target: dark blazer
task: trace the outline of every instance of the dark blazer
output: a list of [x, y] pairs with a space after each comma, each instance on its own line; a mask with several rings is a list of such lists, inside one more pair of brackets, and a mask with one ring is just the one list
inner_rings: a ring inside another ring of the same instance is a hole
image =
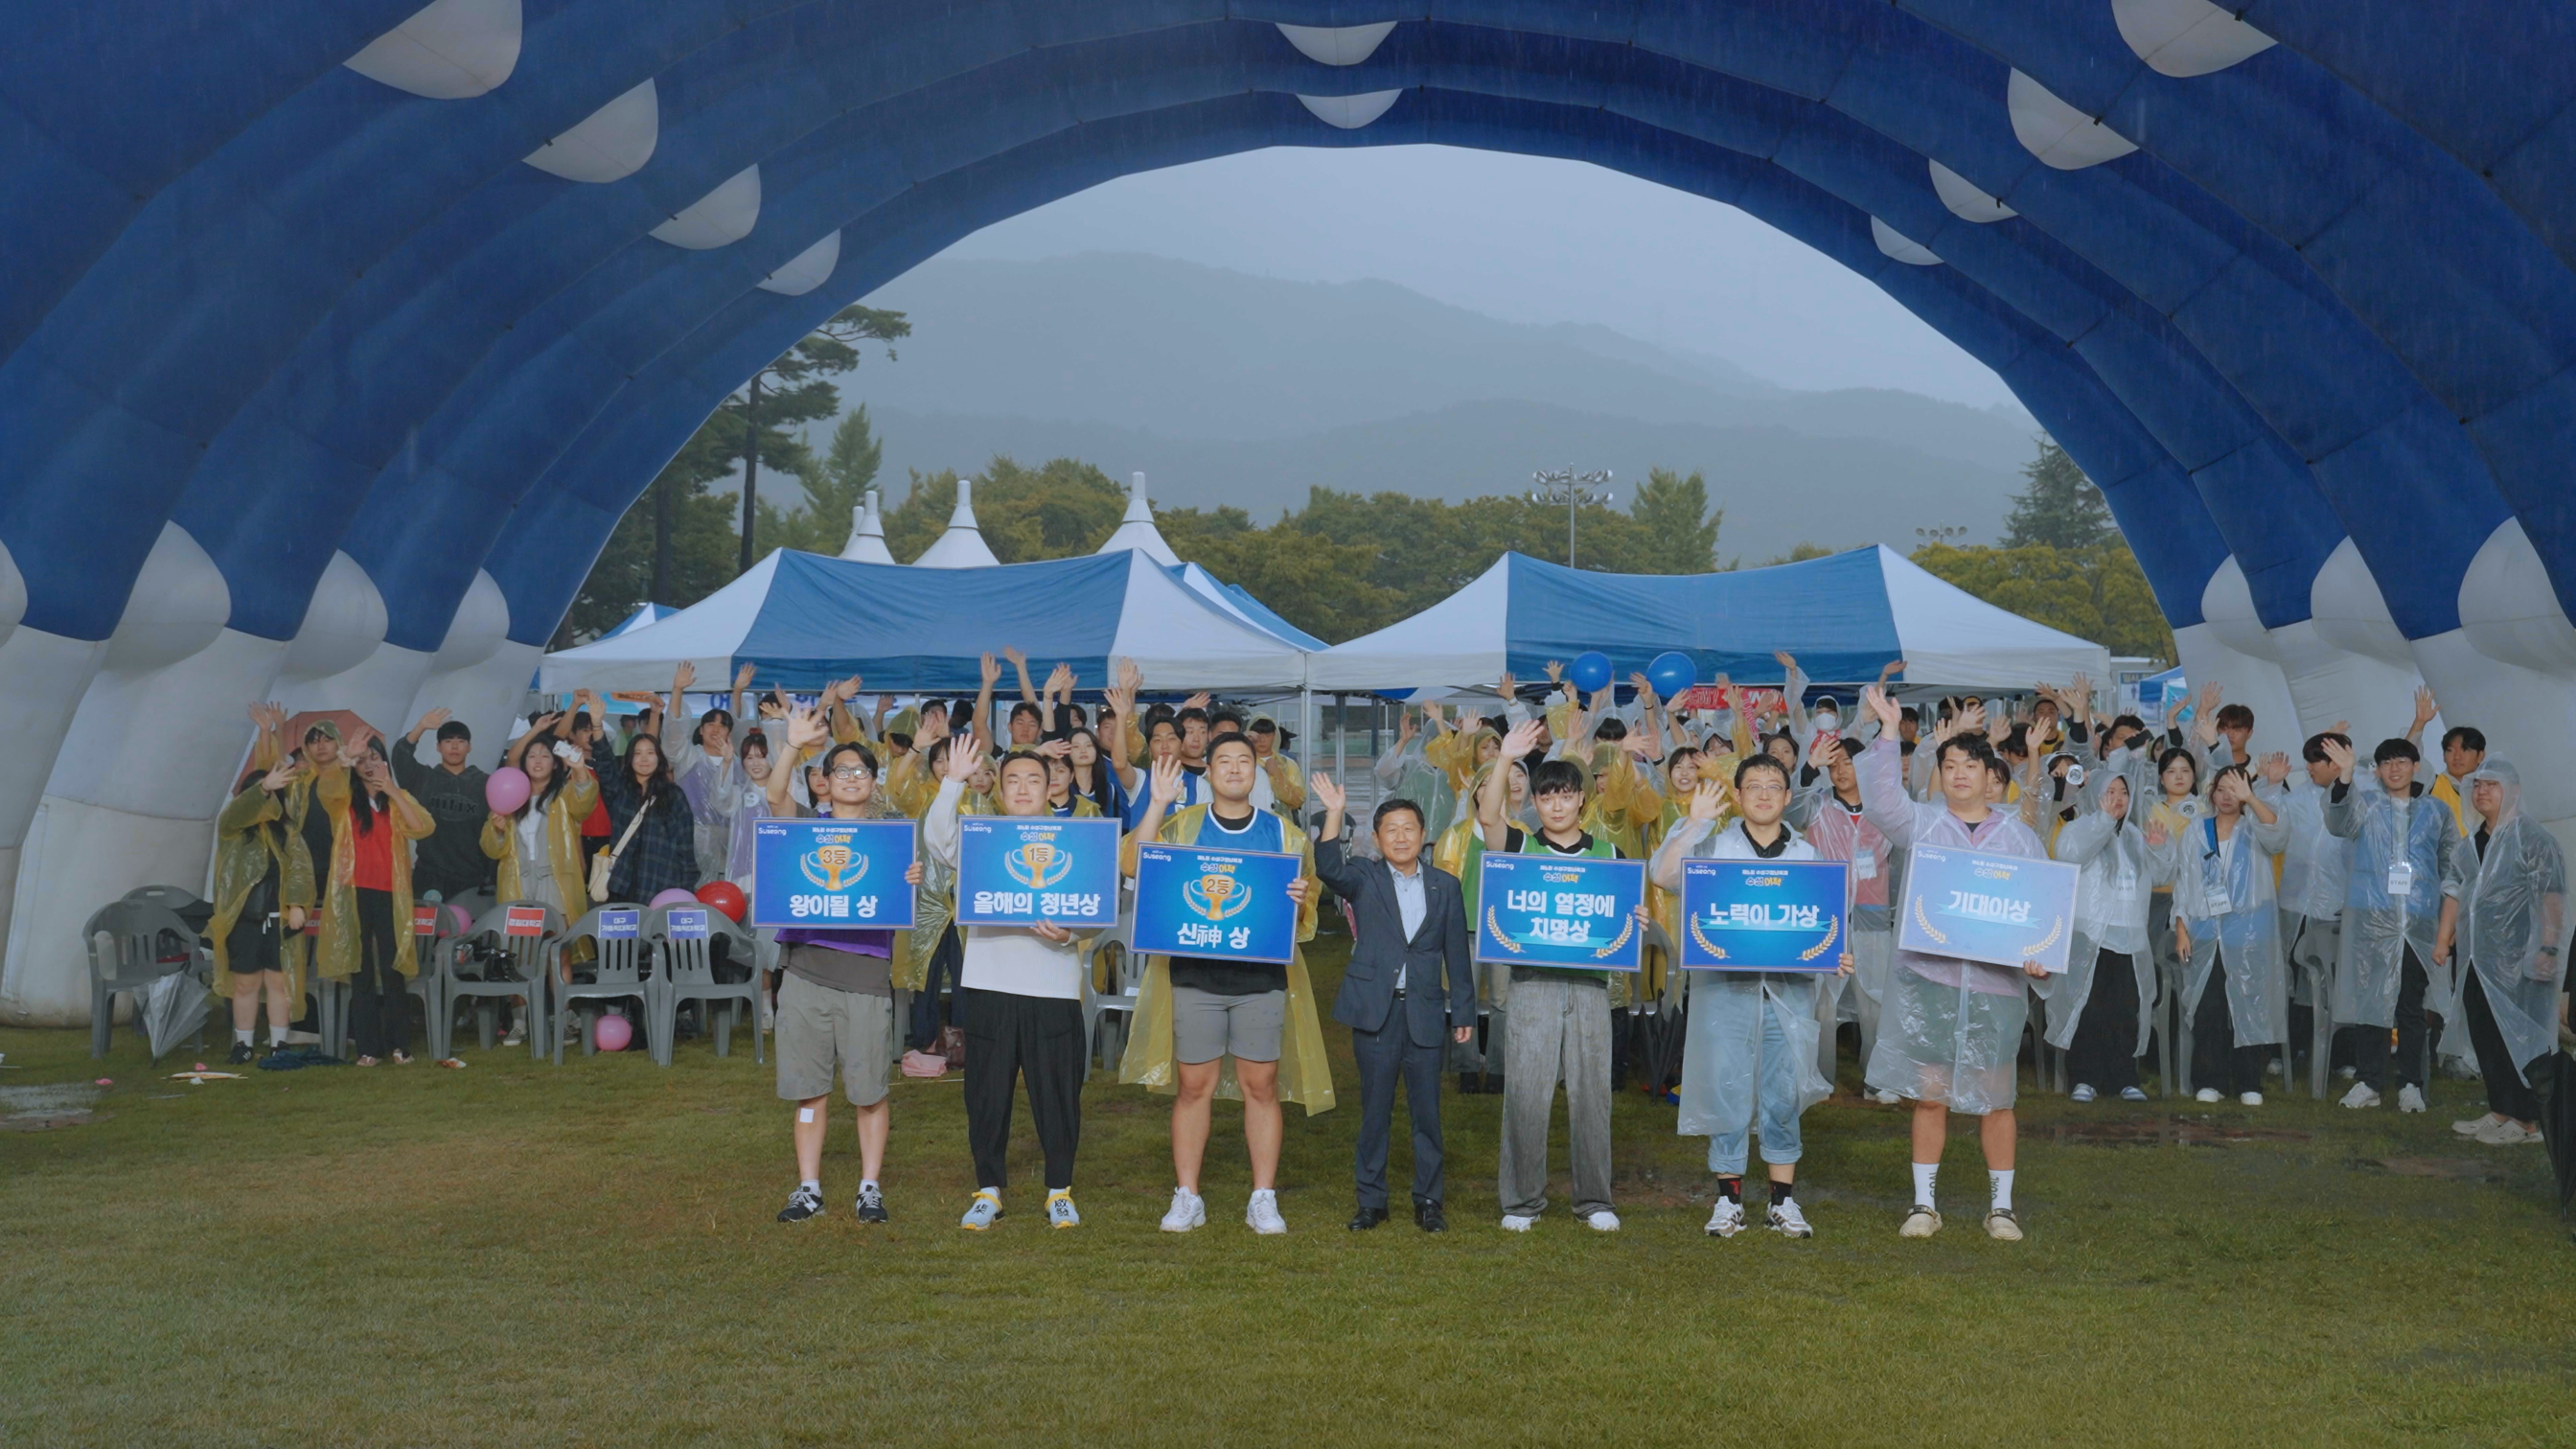
[[1412, 1041], [1425, 1047], [1443, 1043], [1451, 1027], [1474, 1022], [1475, 984], [1461, 884], [1458, 878], [1421, 860], [1426, 906], [1422, 925], [1410, 941], [1405, 939], [1391, 869], [1383, 860], [1352, 858], [1342, 838], [1316, 843], [1316, 874], [1334, 893], [1352, 904], [1358, 936], [1332, 1012], [1335, 1021], [1372, 1034], [1387, 1027], [1400, 965], [1406, 974], [1406, 1021]]

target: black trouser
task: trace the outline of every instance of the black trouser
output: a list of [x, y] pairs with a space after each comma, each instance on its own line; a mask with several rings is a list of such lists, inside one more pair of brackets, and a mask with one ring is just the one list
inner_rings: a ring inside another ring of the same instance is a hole
[[2212, 967], [2192, 1017], [2192, 1078], [2197, 1088], [2216, 1088], [2232, 1095], [2260, 1091], [2265, 1062], [2274, 1048], [2267, 1045], [2235, 1046], [2232, 1014], [2225, 977], [2226, 967], [2223, 950], [2214, 956]]
[[[914, 1049], [926, 1049], [935, 1044], [941, 1027], [940, 992], [943, 979], [954, 989], [962, 973], [962, 943], [954, 923], [945, 928], [926, 969], [923, 985], [914, 994], [908, 1032], [908, 1045]], [[951, 1023], [959, 1023], [959, 1013], [951, 1012]]]
[[350, 1028], [357, 1055], [381, 1058], [408, 1047], [410, 1014], [407, 984], [395, 966], [398, 941], [394, 927], [392, 894], [388, 891], [355, 888], [360, 957], [352, 983]]
[[1014, 1106], [1015, 1078], [1025, 1076], [1033, 1121], [1045, 1163], [1045, 1183], [1050, 1190], [1071, 1187], [1080, 1127], [1080, 1095], [1088, 1061], [1079, 1000], [1032, 997], [997, 991], [960, 989], [956, 1014], [969, 1043], [963, 1084], [968, 1138], [979, 1187], [1007, 1187], [1005, 1162]]
[[2139, 1006], [2135, 968], [2131, 956], [2102, 949], [2097, 956], [2091, 987], [2068, 1048], [2068, 1068], [2072, 1084], [2093, 1086], [2100, 1093], [2112, 1093], [2139, 1085], [2136, 1057]]
[[2475, 969], [2462, 959], [2455, 968], [2462, 972], [2467, 1025], [2486, 1090], [2490, 1111], [2523, 1123], [2537, 1122], [2540, 1112], [2539, 1093], [2525, 1083], [2496, 1022], [2489, 999]]
[[1444, 1154], [1440, 1110], [1440, 1080], [1446, 1056], [1447, 1040], [1426, 1047], [1414, 1041], [1406, 1023], [1406, 997], [1398, 992], [1382, 1030], [1376, 1032], [1352, 1031], [1353, 1049], [1360, 1075], [1362, 1116], [1355, 1153], [1355, 1176], [1358, 1206], [1381, 1209], [1388, 1205], [1387, 1171], [1394, 1100], [1399, 1082], [1404, 1090], [1412, 1132], [1412, 1200], [1417, 1204], [1444, 1200]]
[[[2395, 1058], [2393, 1069], [2397, 1084], [2421, 1087], [2430, 1044], [2428, 1018], [2424, 1005], [2428, 987], [2428, 975], [2411, 945], [2404, 947], [2400, 987], [2395, 1010]], [[2387, 1028], [2357, 1026], [2354, 1055], [2358, 1079], [2384, 1094], [2389, 1090], [2392, 1071], [2391, 1050]]]

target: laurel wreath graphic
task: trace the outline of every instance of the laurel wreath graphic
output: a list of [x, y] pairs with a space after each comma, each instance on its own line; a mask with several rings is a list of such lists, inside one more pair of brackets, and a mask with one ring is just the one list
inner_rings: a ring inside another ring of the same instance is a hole
[[1503, 931], [1493, 908], [1489, 905], [1487, 909], [1487, 929], [1497, 945], [1513, 954], [1523, 954], [1523, 948]]
[[1691, 916], [1688, 921], [1688, 927], [1691, 938], [1696, 945], [1714, 959], [1721, 960], [1729, 959], [1726, 951], [1708, 938], [1699, 926], [1696, 916]]
[[1636, 930], [1636, 921], [1633, 913], [1621, 916], [1622, 929], [1618, 936], [1606, 945], [1593, 953], [1593, 959], [1605, 959], [1617, 953]]
[[1798, 959], [1802, 962], [1810, 962], [1833, 947], [1839, 936], [1841, 920], [1837, 917], [1830, 925], [1824, 937], [1819, 943], [1800, 954]]
[[1932, 925], [1924, 910], [1921, 897], [1917, 896], [1912, 904], [1918, 928], [1934, 943], [1944, 945], [1948, 944], [1948, 936]]

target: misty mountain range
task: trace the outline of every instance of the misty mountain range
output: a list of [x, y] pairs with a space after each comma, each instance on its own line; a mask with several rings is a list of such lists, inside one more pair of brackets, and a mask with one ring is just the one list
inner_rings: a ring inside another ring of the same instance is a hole
[[1303, 503], [1309, 485], [1457, 498], [1524, 489], [1538, 467], [1611, 468], [1623, 485], [1657, 466], [1703, 471], [1726, 518], [1719, 551], [1758, 562], [1803, 541], [1836, 548], [1877, 541], [1910, 549], [1916, 528], [1965, 525], [1973, 542], [1996, 534], [2037, 428], [2027, 416], [1888, 390], [1795, 391], [1762, 381], [1754, 367], [1584, 324], [1530, 325], [1497, 320], [1385, 282], [1288, 282], [1137, 254], [1089, 254], [1034, 261], [931, 261], [867, 300], [906, 312], [916, 329], [892, 363], [873, 355], [839, 381], [845, 400], [867, 403], [884, 447], [884, 485], [899, 498], [908, 469], [974, 471], [997, 452], [1031, 464], [1072, 455], [1120, 477], [1144, 470], [1157, 503], [1242, 506], [1262, 521]]

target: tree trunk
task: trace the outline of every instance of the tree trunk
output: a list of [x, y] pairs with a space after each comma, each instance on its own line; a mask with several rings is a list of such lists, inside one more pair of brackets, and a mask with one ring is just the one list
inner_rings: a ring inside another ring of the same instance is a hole
[[744, 414], [745, 432], [744, 470], [738, 572], [746, 573], [752, 568], [755, 558], [756, 495], [760, 429], [758, 411], [761, 394], [761, 377], [756, 373], [749, 382]]

